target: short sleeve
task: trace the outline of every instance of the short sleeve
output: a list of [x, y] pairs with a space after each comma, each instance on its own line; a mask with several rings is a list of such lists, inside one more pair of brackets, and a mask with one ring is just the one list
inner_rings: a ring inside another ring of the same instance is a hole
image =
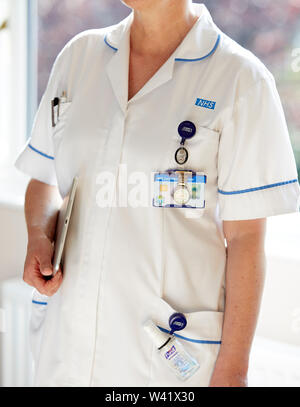
[[54, 161], [55, 161], [52, 137], [52, 121], [51, 102], [54, 97], [59, 96], [65, 88], [67, 80], [67, 69], [69, 48], [68, 43], [58, 55], [53, 65], [46, 89], [43, 95], [34, 119], [30, 137], [23, 150], [19, 155], [15, 163], [16, 168], [30, 176], [30, 177], [51, 185], [57, 185], [56, 175]]
[[246, 220], [299, 211], [299, 188], [296, 164], [281, 103], [273, 77], [260, 79], [247, 93], [236, 102], [232, 116], [224, 126], [221, 133], [218, 160], [218, 191], [220, 216], [222, 220]]

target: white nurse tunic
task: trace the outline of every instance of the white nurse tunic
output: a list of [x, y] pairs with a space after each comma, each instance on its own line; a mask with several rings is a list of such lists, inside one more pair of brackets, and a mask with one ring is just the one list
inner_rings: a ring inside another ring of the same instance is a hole
[[[221, 220], [246, 220], [297, 211], [299, 195], [296, 166], [281, 104], [272, 75], [254, 55], [240, 46], [217, 28], [205, 6], [193, 4], [200, 18], [172, 55], [136, 95], [128, 102], [129, 37], [132, 14], [118, 24], [110, 27], [82, 32], [71, 40], [58, 55], [36, 116], [30, 140], [17, 160], [17, 167], [39, 181], [58, 186], [62, 196], [66, 195], [74, 176], [79, 175], [79, 185], [67, 241], [62, 286], [54, 296], [46, 299], [35, 293], [33, 301], [32, 338], [40, 343], [33, 346], [36, 359], [36, 385], [45, 386], [208, 386], [221, 342], [224, 305], [226, 252]], [[178, 167], [173, 158], [180, 141], [176, 127], [186, 119], [196, 125], [196, 135], [186, 143], [190, 158], [182, 168], [206, 173], [205, 209], [157, 208], [151, 206], [151, 173]], [[168, 328], [168, 317], [175, 311], [184, 312], [188, 324], [178, 335], [185, 347], [199, 361], [200, 369], [187, 382], [181, 382], [162, 362], [142, 326], [149, 317], [165, 332]], [[100, 207], [99, 198], [103, 173], [112, 175], [115, 196], [120, 196], [120, 184], [124, 185], [124, 167], [127, 172], [128, 198], [114, 205]], [[51, 123], [51, 99], [67, 92], [67, 103], [62, 107], [58, 124], [53, 129]], [[149, 199], [139, 199], [139, 183], [149, 186]]]

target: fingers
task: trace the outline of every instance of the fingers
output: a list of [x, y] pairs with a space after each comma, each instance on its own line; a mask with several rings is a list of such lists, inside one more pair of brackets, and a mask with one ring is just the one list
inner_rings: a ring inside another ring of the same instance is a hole
[[62, 283], [63, 277], [61, 270], [60, 270], [49, 280], [41, 279], [39, 282], [39, 287], [38, 291], [40, 291], [42, 295], [43, 294], [49, 296], [53, 296], [57, 291]]
[[56, 293], [60, 286], [62, 282], [63, 278], [62, 272], [60, 269], [51, 280], [45, 280], [45, 279], [40, 273], [38, 277], [37, 275], [33, 281], [34, 286], [41, 294], [49, 296], [53, 296]]
[[61, 268], [52, 278], [53, 270], [52, 263], [53, 247], [51, 243], [44, 240], [45, 241], [38, 242], [38, 244], [29, 248], [27, 256], [25, 263], [23, 279], [27, 284], [36, 288], [40, 293], [45, 295], [50, 296], [54, 295], [60, 286], [62, 282], [62, 273]]

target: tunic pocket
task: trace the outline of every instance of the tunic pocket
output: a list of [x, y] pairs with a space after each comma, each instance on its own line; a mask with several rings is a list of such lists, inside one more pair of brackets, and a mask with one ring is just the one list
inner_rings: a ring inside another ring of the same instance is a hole
[[50, 299], [48, 296], [40, 294], [35, 288], [32, 294], [32, 301], [29, 330], [29, 335], [30, 345], [34, 361], [35, 363], [38, 359], [43, 333], [44, 321], [45, 321], [48, 304]]
[[178, 134], [173, 135], [170, 150], [170, 154], [168, 158], [168, 164], [170, 168], [189, 169], [196, 171], [203, 171], [207, 165], [210, 168], [216, 168], [217, 164], [216, 159], [219, 146], [220, 134], [219, 132], [203, 126], [198, 126], [195, 135], [191, 138], [186, 140], [184, 146], [188, 152], [188, 158], [185, 164], [181, 165], [176, 162], [175, 157], [175, 153], [180, 145], [181, 140]]
[[[187, 325], [183, 330], [175, 332], [175, 337], [184, 347], [189, 354], [196, 359], [200, 366], [198, 370], [191, 377], [184, 381], [178, 378], [166, 365], [158, 353], [154, 345], [153, 345], [150, 377], [149, 386], [179, 386], [208, 387], [218, 354], [221, 342], [223, 318], [223, 312], [209, 311], [196, 311], [194, 312], [183, 312], [187, 320]], [[163, 299], [159, 298], [155, 308], [151, 315], [155, 324], [167, 335], [170, 330], [168, 322], [170, 316], [175, 312], [182, 312], [174, 308]]]
[[219, 144], [220, 133], [205, 127], [198, 127], [195, 136], [185, 142], [185, 146], [188, 150], [189, 156], [188, 160], [184, 166], [191, 170], [198, 171], [203, 171], [208, 177], [210, 174], [214, 176], [217, 168], [217, 160]]

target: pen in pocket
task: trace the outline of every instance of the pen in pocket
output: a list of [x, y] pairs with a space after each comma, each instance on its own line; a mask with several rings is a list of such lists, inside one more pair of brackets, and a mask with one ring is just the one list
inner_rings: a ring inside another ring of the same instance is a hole
[[55, 127], [59, 119], [60, 105], [62, 103], [66, 103], [67, 101], [67, 96], [66, 91], [63, 91], [61, 97], [55, 97], [51, 102], [51, 111], [52, 123], [52, 127]]

